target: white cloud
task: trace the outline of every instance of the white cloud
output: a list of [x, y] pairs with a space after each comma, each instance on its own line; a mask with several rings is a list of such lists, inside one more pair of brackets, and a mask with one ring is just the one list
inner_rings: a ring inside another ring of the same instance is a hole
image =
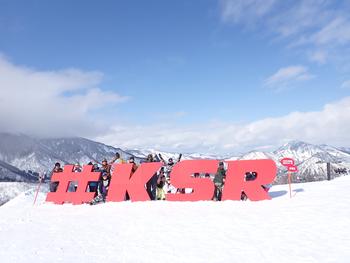
[[153, 148], [163, 150], [192, 152], [193, 151], [217, 153], [237, 152], [249, 150], [263, 147], [267, 145], [273, 146], [277, 146], [290, 140], [304, 140], [313, 143], [325, 143], [342, 146], [349, 146], [350, 136], [350, 96], [341, 100], [327, 104], [320, 111], [306, 112], [293, 112], [285, 116], [274, 118], [268, 118], [244, 124], [237, 124], [221, 122], [209, 123], [202, 124], [195, 126], [181, 126], [170, 123], [157, 124], [145, 126], [135, 125], [126, 125], [114, 126], [111, 131], [102, 136], [98, 136], [97, 140], [120, 147], [132, 149], [133, 148]]
[[265, 80], [265, 84], [266, 86], [278, 89], [282, 89], [287, 87], [296, 82], [308, 80], [314, 77], [314, 76], [309, 73], [307, 68], [303, 66], [297, 65], [295, 66], [291, 66], [282, 68], [272, 75]]
[[341, 88], [346, 89], [350, 89], [350, 79], [345, 81], [344, 81], [341, 86]]
[[350, 42], [350, 23], [348, 19], [344, 17], [336, 17], [326, 25], [319, 31], [314, 34], [310, 39], [312, 41], [316, 44], [320, 45], [324, 45], [328, 44], [333, 46], [336, 45], [342, 45], [346, 44]]
[[[106, 105], [111, 105], [125, 101], [126, 98], [109, 91], [104, 91], [98, 88], [104, 75], [98, 72], [87, 72], [75, 69], [69, 69], [57, 71], [41, 71], [15, 65], [1, 56], [0, 61], [0, 131], [19, 132], [43, 136], [68, 136], [72, 135], [89, 137], [106, 143], [125, 148], [155, 148], [176, 151], [188, 151], [221, 153], [243, 151], [263, 147], [267, 145], [278, 145], [288, 140], [297, 139], [318, 143], [326, 143], [347, 146], [350, 139], [350, 96], [340, 101], [325, 105], [322, 110], [314, 112], [296, 112], [277, 118], [268, 118], [245, 124], [240, 124], [221, 122], [212, 122], [195, 125], [179, 125], [175, 118], [183, 116], [186, 112], [176, 112], [173, 119], [168, 119], [157, 124], [139, 125], [122, 123], [110, 127], [104, 123], [105, 119], [97, 120], [95, 115], [90, 116], [95, 110], [99, 110]], [[309, 74], [306, 68], [301, 66], [294, 66], [279, 70], [270, 79], [271, 84], [293, 79], [302, 80], [308, 78]], [[345, 81], [344, 87], [348, 86]]]
[[266, 26], [272, 31], [278, 34], [280, 37], [292, 39], [301, 35], [308, 34], [312, 31], [322, 27], [323, 24], [327, 23], [330, 16], [329, 11], [328, 1], [322, 0], [311, 0], [307, 1], [290, 1], [285, 3], [287, 3], [285, 7], [276, 6], [276, 12], [272, 14], [266, 23]]
[[317, 50], [313, 51], [309, 56], [309, 59], [314, 62], [317, 62], [319, 64], [325, 64], [327, 61], [328, 55], [326, 51], [322, 50]]
[[220, 2], [222, 14], [222, 20], [228, 22], [232, 22], [231, 21], [236, 23], [241, 22], [253, 21], [255, 19], [251, 19], [251, 17], [262, 17], [270, 11], [276, 1], [277, 0], [267, 0], [263, 1], [255, 0], [221, 0]]
[[[316, 62], [322, 64], [331, 60], [337, 63], [350, 63], [350, 56], [344, 49], [350, 42], [350, 5], [345, 1], [340, 1], [320, 0], [298, 1], [266, 1], [252, 0], [246, 1], [224, 0], [220, 1], [221, 13], [221, 20], [227, 23], [232, 23], [247, 26], [253, 24], [258, 25], [257, 29], [265, 35], [268, 35], [285, 43], [286, 47], [295, 49], [299, 52], [303, 52], [312, 62]], [[319, 52], [322, 48], [322, 53]], [[327, 55], [332, 54], [332, 56]]]
[[22, 66], [15, 65], [3, 56], [0, 57], [0, 131], [18, 132], [35, 135], [44, 136], [55, 136], [76, 135], [82, 136], [95, 135], [105, 128], [102, 119], [99, 127], [89, 116], [93, 111], [110, 104], [119, 103], [127, 98], [109, 91], [104, 91], [96, 87], [102, 82], [103, 74], [99, 72], [87, 72], [76, 69], [68, 69], [53, 71], [41, 71]]

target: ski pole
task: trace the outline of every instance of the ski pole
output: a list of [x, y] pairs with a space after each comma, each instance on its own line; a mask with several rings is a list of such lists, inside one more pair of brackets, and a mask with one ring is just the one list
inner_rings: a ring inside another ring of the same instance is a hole
[[36, 202], [38, 194], [42, 181], [42, 177], [40, 175], [39, 177], [39, 183], [36, 193], [33, 205], [34, 206]]

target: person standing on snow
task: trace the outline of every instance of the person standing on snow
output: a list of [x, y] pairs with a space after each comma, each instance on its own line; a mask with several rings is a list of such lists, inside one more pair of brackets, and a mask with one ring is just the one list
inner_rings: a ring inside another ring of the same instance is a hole
[[166, 198], [164, 189], [166, 178], [164, 174], [164, 169], [163, 167], [159, 170], [159, 174], [157, 175], [158, 179], [157, 180], [156, 197], [157, 200], [165, 200]]
[[106, 171], [108, 174], [108, 176], [112, 176], [111, 175], [112, 164], [117, 163], [125, 163], [125, 160], [123, 160], [118, 152], [116, 152], [115, 157], [108, 163], [107, 159], [103, 159], [102, 163], [101, 164], [101, 169], [100, 167], [101, 172]]
[[131, 172], [130, 177], [135, 173], [138, 167], [139, 166], [135, 163], [135, 159], [134, 156], [132, 156], [130, 157], [128, 162], [132, 164], [132, 168]]
[[[156, 200], [157, 195], [156, 197], [157, 181], [158, 177], [157, 173], [155, 173], [146, 184], [146, 190], [151, 200]], [[148, 154], [148, 155], [145, 161], [143, 162], [147, 163], [154, 162], [156, 161], [153, 156], [152, 154]]]
[[[79, 182], [77, 181], [72, 181], [69, 186], [70, 190], [70, 192], [76, 192], [78, 185]], [[73, 170], [73, 172], [78, 173], [76, 172], [81, 172], [82, 170], [82, 168], [78, 162], [74, 165]]]
[[[128, 163], [132, 164], [132, 170], [131, 168], [130, 179], [134, 173], [135, 173], [138, 168], [138, 165], [136, 164], [133, 156], [131, 156], [128, 161]], [[125, 199], [126, 200], [130, 200], [130, 196], [129, 196], [128, 192], [126, 192]]]
[[107, 159], [103, 159], [102, 164], [101, 162], [101, 167], [100, 169], [102, 173], [105, 172], [106, 172], [109, 178], [111, 175], [111, 164], [114, 162], [108, 163]]
[[170, 177], [170, 174], [174, 165], [178, 162], [180, 162], [181, 158], [182, 158], [182, 154], [179, 154], [179, 155], [178, 159], [176, 163], [174, 162], [173, 158], [169, 158], [167, 163], [163, 158], [161, 154], [158, 155], [160, 159], [164, 164], [165, 166], [165, 171], [166, 177]]
[[[88, 186], [89, 190], [89, 192], [95, 192], [95, 193], [97, 192], [98, 182], [96, 181], [92, 182], [89, 182]], [[101, 172], [99, 167], [98, 164], [94, 164], [91, 162], [87, 165], [93, 165], [92, 171], [95, 172]]]
[[226, 173], [223, 162], [219, 162], [219, 166], [217, 170], [217, 173], [215, 174], [214, 181], [215, 188], [213, 200], [216, 201], [221, 201], [222, 194], [222, 190], [224, 185], [226, 174]]
[[[54, 167], [51, 173], [51, 178], [53, 174], [54, 173], [58, 173], [63, 172], [63, 168], [62, 170], [61, 165], [59, 162], [56, 162]], [[57, 190], [57, 189], [59, 182], [51, 182], [50, 185], [50, 192], [56, 192]]]
[[145, 163], [154, 162], [155, 161], [153, 155], [152, 154], [148, 154], [146, 160], [144, 161]]
[[125, 160], [121, 158], [120, 154], [117, 152], [116, 152], [115, 156], [111, 162], [109, 163], [111, 164], [115, 163], [119, 164], [126, 163], [126, 162]]
[[123, 160], [118, 152], [116, 152], [115, 157], [108, 163], [107, 159], [104, 159], [101, 164], [102, 165], [100, 169], [102, 171], [100, 172], [106, 171], [108, 174], [108, 176], [111, 176], [111, 172], [112, 164], [116, 163], [118, 164], [125, 163], [125, 160]]

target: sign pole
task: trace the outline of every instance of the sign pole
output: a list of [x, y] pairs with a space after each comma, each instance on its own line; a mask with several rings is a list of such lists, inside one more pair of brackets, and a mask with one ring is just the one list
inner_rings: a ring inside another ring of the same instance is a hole
[[293, 159], [291, 158], [286, 158], [288, 157], [281, 159], [280, 162], [283, 166], [287, 167], [288, 182], [289, 186], [290, 198], [292, 198], [291, 180], [292, 171], [293, 172], [297, 172], [298, 170], [297, 166], [295, 166], [295, 163]]
[[292, 172], [288, 171], [288, 182], [289, 186], [290, 198], [292, 198], [291, 187], [291, 173]]

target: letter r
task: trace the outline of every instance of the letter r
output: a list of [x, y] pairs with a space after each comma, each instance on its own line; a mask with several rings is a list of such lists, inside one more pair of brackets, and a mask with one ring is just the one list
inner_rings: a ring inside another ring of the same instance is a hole
[[[240, 200], [242, 191], [245, 193], [250, 200], [255, 201], [268, 199], [272, 199], [267, 192], [262, 188], [262, 185], [269, 184], [273, 182], [275, 178], [277, 169], [276, 165], [274, 161], [270, 159], [265, 159], [263, 160], [248, 160], [228, 161], [228, 171], [226, 175], [226, 180], [224, 188], [222, 200]], [[246, 172], [253, 172], [257, 172], [257, 178], [252, 181], [245, 181], [245, 176]]]

